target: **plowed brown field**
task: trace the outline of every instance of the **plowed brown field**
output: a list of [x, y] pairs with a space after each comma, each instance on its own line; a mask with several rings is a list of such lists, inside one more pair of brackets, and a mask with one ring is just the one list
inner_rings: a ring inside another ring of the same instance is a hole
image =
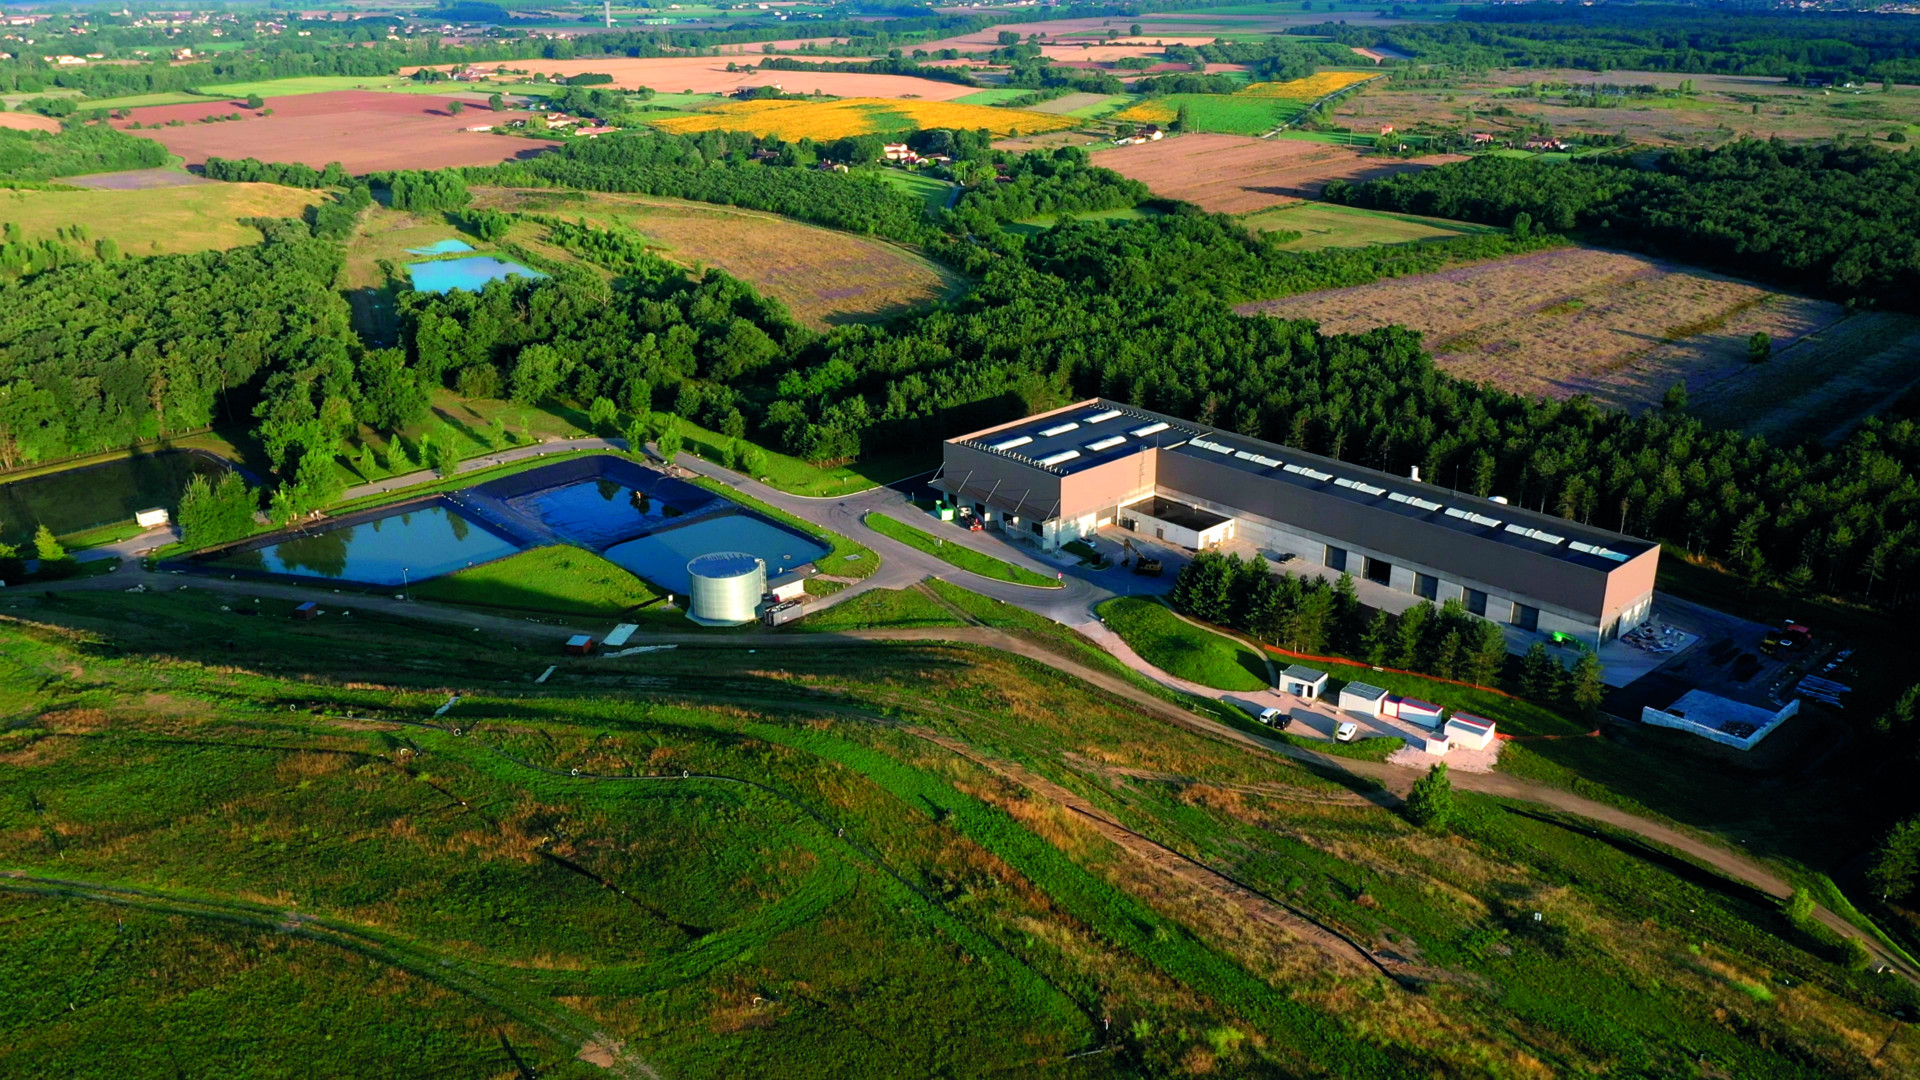
[[[740, 61], [727, 57], [672, 57], [650, 58], [614, 58], [514, 61], [513, 68], [554, 77], [593, 73], [612, 75], [614, 87], [628, 89], [649, 88], [660, 92], [725, 93], [744, 87], [779, 85], [791, 92], [819, 92], [839, 97], [888, 97], [946, 101], [975, 92], [979, 88], [909, 76], [855, 74], [836, 72], [777, 70], [746, 72], [725, 70], [728, 64]], [[842, 57], [818, 57], [818, 62], [842, 62]]]
[[[133, 109], [130, 122], [116, 122], [116, 126], [144, 125], [132, 134], [155, 139], [193, 165], [203, 164], [208, 157], [255, 158], [270, 162], [301, 162], [318, 168], [337, 160], [350, 172], [435, 168], [496, 163], [536, 155], [557, 143], [466, 131], [468, 126], [502, 121], [527, 115], [468, 108], [460, 117], [450, 113], [448, 97], [342, 91], [267, 99], [268, 117], [231, 100]], [[202, 124], [201, 118], [237, 113], [244, 119]], [[178, 119], [184, 126], [151, 129], [151, 125]]]
[[[1565, 248], [1355, 287], [1303, 294], [1247, 306], [1243, 311], [1317, 320], [1328, 333], [1356, 332], [1392, 323], [1422, 331], [1438, 368], [1454, 375], [1529, 396], [1564, 398], [1585, 393], [1604, 406], [1634, 410], [1657, 404], [1674, 382], [1686, 381], [1690, 411], [1716, 421], [1772, 435], [1825, 435], [1920, 376], [1920, 353], [1912, 319], [1861, 316], [1846, 320], [1840, 306], [1637, 255], [1593, 249]], [[1746, 342], [1755, 331], [1769, 334], [1776, 354], [1763, 365], [1749, 362]], [[1866, 385], [1883, 388], [1863, 398]]]
[[1371, 179], [1459, 160], [1457, 155], [1436, 155], [1408, 160], [1377, 158], [1344, 146], [1300, 140], [1256, 138], [1221, 134], [1192, 134], [1145, 144], [1098, 151], [1093, 156], [1094, 163], [1144, 183], [1158, 195], [1189, 201], [1213, 212], [1242, 213], [1317, 196], [1327, 181]]

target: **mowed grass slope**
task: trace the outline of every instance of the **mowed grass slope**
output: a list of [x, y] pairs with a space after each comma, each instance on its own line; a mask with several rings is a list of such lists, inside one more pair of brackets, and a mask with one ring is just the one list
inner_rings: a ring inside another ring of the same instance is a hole
[[[967, 547], [956, 539], [943, 538], [881, 513], [869, 513], [864, 519], [865, 523], [876, 532], [947, 562], [961, 569], [987, 578], [1040, 588], [1059, 588], [1059, 581]], [[933, 525], [937, 528], [953, 526]]]
[[1096, 609], [1106, 626], [1147, 662], [1173, 676], [1216, 689], [1248, 691], [1270, 688], [1266, 660], [1258, 653], [1236, 640], [1183, 621], [1165, 606], [1151, 600], [1132, 597], [1119, 597], [1105, 602]]
[[665, 595], [630, 572], [587, 550], [568, 546], [546, 546], [416, 584], [410, 591], [415, 598], [479, 606], [521, 609], [571, 615], [612, 617]]
[[[295, 623], [280, 600], [252, 619], [222, 610], [223, 594], [186, 590], [0, 599], [0, 707], [16, 718], [0, 739], [0, 897], [66, 881], [67, 900], [30, 892], [1, 930], [0, 1019], [0, 1072], [172, 1076], [175, 1061], [228, 1061], [234, 1047], [294, 1049], [321, 1075], [390, 1075], [399, 1061], [485, 1076], [514, 1070], [495, 1030], [542, 1076], [599, 1076], [617, 1044], [626, 1069], [680, 1077], [751, 1076], [1538, 1075], [1541, 1060], [1568, 1074], [1683, 1075], [1705, 1058], [1723, 1075], [1779, 1080], [1913, 1074], [1920, 1048], [1884, 1036], [1892, 1009], [1912, 1007], [1797, 940], [1772, 901], [1662, 855], [1513, 804], [1464, 795], [1453, 835], [1424, 834], [1359, 792], [1280, 759], [1167, 722], [1005, 653], [941, 645], [841, 647], [807, 634], [782, 651], [684, 647], [631, 663], [566, 659], [536, 687], [538, 627], [517, 638], [357, 611], [354, 619]], [[1208, 866], [1414, 964], [1417, 993], [1341, 964], [1260, 913], [1281, 910], [1213, 884]], [[105, 881], [148, 891], [114, 905], [96, 900]], [[1089, 812], [1132, 830], [1124, 847]], [[325, 1039], [330, 1020], [374, 1026]], [[451, 685], [463, 697], [435, 719]]]
[[14, 190], [0, 193], [0, 218], [19, 225], [28, 241], [54, 238], [57, 229], [84, 224], [91, 239], [111, 238], [126, 255], [174, 254], [235, 247], [260, 242], [260, 231], [239, 221], [248, 217], [299, 218], [308, 207], [326, 199], [322, 193], [266, 184], [232, 184], [210, 183], [135, 190], [97, 190], [75, 191]]

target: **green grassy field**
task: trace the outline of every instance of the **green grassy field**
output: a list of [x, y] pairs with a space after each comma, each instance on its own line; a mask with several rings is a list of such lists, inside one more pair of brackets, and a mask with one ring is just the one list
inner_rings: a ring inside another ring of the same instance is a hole
[[812, 632], [830, 632], [862, 629], [928, 627], [954, 627], [967, 625], [925, 591], [917, 587], [900, 590], [873, 589], [805, 618], [795, 625], [795, 629]]
[[884, 514], [873, 513], [866, 516], [865, 521], [874, 531], [934, 556], [959, 568], [992, 579], [1041, 588], [1058, 588], [1058, 581], [967, 547], [957, 541], [947, 542], [930, 533]]
[[1182, 106], [1188, 109], [1194, 130], [1229, 134], [1258, 135], [1266, 132], [1300, 112], [1308, 103], [1284, 99], [1241, 95], [1189, 94], [1173, 94], [1151, 100], [1176, 114]]
[[886, 182], [920, 198], [924, 201], [930, 214], [943, 210], [947, 207], [955, 192], [955, 185], [929, 176], [889, 168], [880, 170], [878, 174]]
[[201, 183], [139, 190], [84, 190], [74, 191], [12, 190], [0, 194], [0, 216], [20, 226], [28, 242], [55, 238], [56, 230], [84, 224], [91, 240], [112, 239], [126, 255], [140, 256], [226, 249], [260, 242], [261, 232], [240, 220], [252, 217], [299, 218], [307, 207], [325, 199], [322, 193], [266, 184]]
[[1107, 600], [1096, 609], [1105, 624], [1146, 661], [1173, 676], [1216, 689], [1245, 691], [1269, 688], [1267, 662], [1256, 652], [1235, 640], [1189, 624], [1155, 601], [1130, 596]]
[[657, 600], [665, 594], [624, 569], [591, 552], [568, 546], [550, 546], [531, 549], [496, 561], [416, 584], [410, 589], [413, 598], [486, 607], [505, 608], [594, 617], [614, 617], [634, 607]]
[[1242, 224], [1255, 231], [1290, 231], [1302, 233], [1300, 239], [1280, 245], [1287, 250], [1318, 250], [1334, 247], [1361, 247], [1376, 244], [1404, 244], [1470, 234], [1504, 231], [1486, 226], [1361, 209], [1325, 203], [1303, 202], [1244, 215]]
[[[1521, 805], [1462, 794], [1453, 836], [1422, 834], [1347, 784], [1172, 724], [1006, 654], [955, 646], [684, 647], [635, 662], [559, 658], [557, 644], [357, 611], [352, 620], [291, 621], [287, 600], [242, 617], [225, 594], [192, 583], [184, 590], [0, 596], [0, 789], [0, 1072], [169, 1078], [186, 1060], [247, 1074], [263, 1060], [299, 1057], [320, 1076], [423, 1070], [459, 1075], [596, 1076], [616, 1043], [627, 1069], [674, 1076], [988, 1076], [1539, 1075], [1539, 1061], [1573, 1074], [1690, 1075], [1704, 1059], [1721, 1075], [1785, 1080], [1911, 1074], [1920, 1049], [1883, 1034], [1912, 998], [1835, 964], [1786, 924], [1774, 902], [1626, 838]], [[1214, 867], [1352, 937], [1413, 960], [1417, 992], [1343, 966], [1174, 867]], [[1066, 794], [1181, 858], [1133, 854], [1061, 807]]]
[[1000, 87], [981, 90], [953, 99], [957, 103], [964, 104], [995, 105], [1032, 94], [1033, 90], [1017, 87]]

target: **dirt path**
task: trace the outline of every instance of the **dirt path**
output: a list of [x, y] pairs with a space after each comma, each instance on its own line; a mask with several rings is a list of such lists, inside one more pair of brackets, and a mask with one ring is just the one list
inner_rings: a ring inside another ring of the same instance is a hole
[[[1383, 763], [1338, 758], [1231, 728], [1191, 712], [1106, 671], [1098, 670], [1032, 640], [990, 627], [970, 626], [947, 628], [902, 628], [814, 634], [759, 632], [718, 636], [692, 633], [637, 633], [629, 644], [677, 644], [684, 647], [831, 648], [898, 642], [943, 642], [992, 648], [1028, 658], [1111, 694], [1144, 714], [1212, 739], [1291, 759], [1348, 786], [1360, 797], [1384, 807], [1395, 808], [1420, 773]], [[1784, 900], [1793, 890], [1787, 879], [1755, 859], [1670, 826], [1564, 790], [1496, 772], [1453, 774], [1456, 789], [1530, 802], [1613, 826], [1674, 850], [1725, 875]], [[368, 595], [341, 597], [339, 604], [401, 617], [480, 627], [518, 639], [562, 640], [574, 628]], [[187, 585], [219, 592], [310, 600], [313, 591], [261, 582], [146, 574], [123, 569], [120, 573], [56, 586], [53, 591], [80, 589], [121, 589], [136, 580], [161, 588]], [[1816, 918], [1832, 930], [1861, 941], [1876, 962], [1919, 982], [1920, 970], [1824, 906], [1816, 906]], [[600, 629], [605, 620], [595, 620], [586, 630]]]

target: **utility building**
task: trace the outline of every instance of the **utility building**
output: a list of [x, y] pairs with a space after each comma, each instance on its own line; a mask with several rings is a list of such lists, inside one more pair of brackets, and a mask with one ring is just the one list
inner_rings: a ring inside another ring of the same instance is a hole
[[1112, 526], [1148, 539], [1197, 551], [1237, 541], [1272, 558], [1294, 558], [1435, 604], [1458, 598], [1476, 615], [1526, 631], [1571, 636], [1593, 647], [1640, 623], [1650, 609], [1659, 546], [1623, 535], [1096, 398], [947, 441], [935, 485], [989, 524], [1050, 549]]

